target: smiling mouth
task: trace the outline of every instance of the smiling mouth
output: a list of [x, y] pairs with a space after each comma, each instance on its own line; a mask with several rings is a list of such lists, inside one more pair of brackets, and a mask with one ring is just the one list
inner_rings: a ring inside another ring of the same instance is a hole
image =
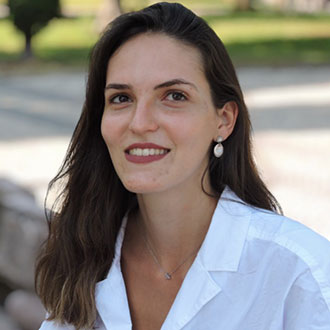
[[133, 163], [140, 164], [145, 164], [153, 162], [158, 161], [166, 157], [170, 150], [162, 147], [158, 147], [150, 145], [148, 146], [136, 146], [132, 145], [131, 147], [125, 150], [125, 156], [128, 161]]
[[126, 151], [129, 155], [140, 156], [144, 157], [151, 156], [164, 155], [166, 154], [171, 150], [167, 149], [149, 148], [133, 148]]

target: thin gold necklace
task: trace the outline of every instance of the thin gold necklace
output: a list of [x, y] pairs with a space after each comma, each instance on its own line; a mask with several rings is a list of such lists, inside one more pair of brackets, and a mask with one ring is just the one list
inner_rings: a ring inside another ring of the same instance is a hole
[[190, 254], [173, 270], [169, 272], [164, 269], [160, 263], [157, 257], [149, 243], [147, 238], [143, 230], [142, 229], [142, 233], [143, 239], [148, 250], [153, 258], [154, 261], [157, 265], [163, 274], [166, 280], [170, 280], [172, 279], [172, 275], [182, 266], [194, 255], [196, 254], [199, 248], [195, 250]]

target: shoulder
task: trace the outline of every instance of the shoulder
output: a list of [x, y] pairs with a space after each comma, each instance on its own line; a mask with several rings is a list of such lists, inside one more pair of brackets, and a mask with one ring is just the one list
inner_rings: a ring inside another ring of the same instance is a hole
[[[45, 319], [40, 326], [39, 330], [75, 330], [75, 328], [73, 325], [67, 324], [61, 324], [53, 320], [47, 320], [47, 319], [49, 315], [50, 314], [46, 313]], [[92, 329], [88, 328], [90, 329], [87, 330], [98, 329], [100, 330], [105, 329], [104, 325], [99, 315], [97, 315], [97, 317], [94, 323], [94, 325]]]
[[[44, 320], [39, 329], [40, 330], [75, 330], [75, 327], [71, 325], [65, 324], [60, 324], [53, 321], [50, 321]], [[91, 329], [98, 329], [100, 330], [105, 329], [103, 324], [100, 320], [99, 318], [98, 318], [95, 323], [94, 327]]]
[[72, 326], [68, 325], [62, 325], [57, 323], [53, 321], [47, 321], [45, 320], [41, 325], [39, 329], [40, 330], [73, 330], [76, 329]]
[[[228, 224], [229, 228], [239, 227], [241, 232], [244, 228], [245, 245], [250, 248], [250, 256], [269, 258], [274, 255], [274, 253], [281, 256], [280, 260], [291, 259], [295, 259], [308, 268], [315, 274], [320, 273], [324, 273], [323, 278], [327, 278], [330, 289], [330, 243], [327, 239], [306, 226], [296, 221], [274, 212], [252, 206], [239, 199], [229, 188], [226, 188], [216, 209], [222, 211], [217, 213], [217, 217], [225, 217], [229, 219]], [[266, 251], [269, 253], [267, 256]]]
[[330, 243], [327, 239], [301, 223], [281, 215], [265, 210], [250, 207], [251, 209], [251, 220], [248, 235], [248, 239], [256, 239], [266, 241], [278, 245], [287, 250], [289, 254], [294, 254], [306, 262], [310, 266], [316, 263], [325, 267], [327, 274], [330, 274]]
[[247, 237], [247, 241], [253, 246], [258, 248], [262, 247], [264, 256], [267, 252], [271, 263], [288, 270], [289, 268], [295, 275], [296, 279], [305, 278], [306, 273], [321, 292], [330, 309], [330, 243], [328, 240], [304, 225], [298, 222], [276, 213], [251, 207], [251, 219]]
[[217, 208], [222, 211], [217, 213], [218, 217], [225, 216], [230, 220], [230, 226], [242, 226], [243, 218], [245, 226], [248, 222], [246, 241], [262, 241], [271, 245], [276, 245], [282, 247], [289, 254], [294, 254], [305, 261], [310, 265], [314, 263], [318, 263], [327, 268], [327, 274], [330, 274], [330, 243], [327, 239], [301, 223], [284, 216], [271, 211], [255, 207], [247, 204], [238, 197], [228, 188], [226, 187]]

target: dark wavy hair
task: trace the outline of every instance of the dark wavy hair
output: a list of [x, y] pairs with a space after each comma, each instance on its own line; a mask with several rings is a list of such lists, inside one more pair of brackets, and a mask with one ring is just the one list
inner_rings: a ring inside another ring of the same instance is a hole
[[108, 61], [117, 49], [129, 39], [139, 34], [148, 32], [162, 33], [197, 49], [202, 56], [204, 72], [210, 86], [213, 103], [219, 109], [227, 102], [234, 101], [238, 105], [239, 113], [235, 127], [229, 138], [223, 143], [225, 151], [221, 159], [216, 159], [211, 152], [211, 146], [208, 166], [213, 194], [218, 197], [227, 185], [244, 201], [250, 205], [268, 210], [280, 211], [279, 205], [260, 178], [256, 169], [251, 152], [251, 127], [248, 113], [233, 65], [222, 42], [205, 21], [180, 4], [162, 2], [138, 11], [122, 15], [110, 23], [92, 51], [86, 93], [86, 97], [81, 116], [75, 130], [63, 164], [59, 172], [49, 185], [49, 190], [59, 182], [64, 182], [64, 187], [48, 217], [49, 235], [42, 248], [36, 264], [36, 275], [35, 280], [36, 290], [49, 314], [49, 319], [72, 324], [77, 328], [90, 327], [96, 319], [95, 284], [106, 277], [113, 260], [115, 242], [124, 214], [136, 204], [136, 195], [125, 189], [115, 171], [105, 143], [101, 135], [100, 126], [105, 103], [104, 94]]

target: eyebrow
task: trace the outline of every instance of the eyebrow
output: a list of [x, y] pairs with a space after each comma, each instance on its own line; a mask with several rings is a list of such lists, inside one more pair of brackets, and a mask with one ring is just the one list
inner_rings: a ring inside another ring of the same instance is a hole
[[195, 89], [198, 90], [196, 86], [196, 85], [183, 79], [173, 79], [168, 81], [167, 81], [158, 85], [154, 87], [154, 90], [161, 88], [168, 87], [170, 87], [174, 85], [181, 85], [179, 84], [189, 85]]
[[[154, 87], [154, 90], [160, 89], [161, 88], [170, 87], [174, 85], [178, 85], [182, 84], [191, 86], [192, 87], [197, 90], [198, 90], [196, 86], [196, 85], [183, 79], [171, 79], [173, 80], [166, 81]], [[110, 89], [115, 89], [119, 90], [132, 89], [132, 87], [128, 84], [112, 83], [108, 83], [110, 84], [106, 85], [105, 90]]]
[[106, 85], [105, 90], [110, 89], [115, 89], [120, 90], [127, 89], [131, 89], [131, 86], [127, 84], [112, 83], [108, 83], [110, 84]]

